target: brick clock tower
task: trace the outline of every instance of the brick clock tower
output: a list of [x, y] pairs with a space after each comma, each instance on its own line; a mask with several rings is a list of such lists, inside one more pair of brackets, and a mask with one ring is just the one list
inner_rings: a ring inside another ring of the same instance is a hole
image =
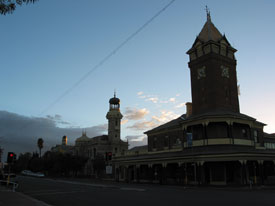
[[224, 35], [221, 34], [211, 21], [210, 13], [207, 9], [207, 21], [196, 39], [191, 49], [187, 53], [190, 58], [189, 65], [191, 77], [192, 103], [192, 114], [198, 114], [221, 111], [222, 112], [230, 112], [239, 113], [239, 106], [236, 69], [236, 62], [234, 54], [237, 50], [232, 47]]
[[123, 116], [120, 111], [120, 99], [116, 97], [116, 94], [114, 94], [114, 97], [109, 100], [109, 104], [110, 104], [109, 110], [106, 116], [106, 117], [108, 120], [108, 136], [110, 141], [113, 142], [119, 142], [120, 140], [121, 121], [121, 120]]

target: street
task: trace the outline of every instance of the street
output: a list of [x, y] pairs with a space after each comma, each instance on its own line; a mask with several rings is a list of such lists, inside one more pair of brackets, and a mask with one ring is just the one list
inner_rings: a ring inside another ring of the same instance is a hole
[[58, 180], [43, 178], [36, 178], [32, 177], [18, 176], [15, 180], [19, 182], [19, 187], [17, 191], [36, 199], [44, 202], [50, 205], [60, 206], [81, 205], [81, 206], [96, 205], [104, 206], [111, 205], [129, 206], [162, 205], [190, 205], [194, 206], [199, 205], [208, 205], [215, 206], [226, 205], [230, 206], [257, 205], [275, 205], [275, 190], [267, 189], [256, 189], [250, 190], [246, 188], [186, 188], [178, 186], [151, 185], [116, 183], [93, 183], [92, 180], [73, 181], [65, 180]]

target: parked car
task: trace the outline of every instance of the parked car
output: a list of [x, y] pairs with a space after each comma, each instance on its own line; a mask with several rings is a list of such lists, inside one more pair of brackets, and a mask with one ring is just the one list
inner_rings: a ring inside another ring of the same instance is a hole
[[29, 170], [24, 170], [20, 173], [23, 175], [35, 177], [45, 177], [45, 175], [44, 174], [40, 172], [36, 172], [36, 173]]
[[25, 175], [30, 175], [32, 172], [29, 170], [24, 170], [20, 172], [22, 173], [20, 174]]

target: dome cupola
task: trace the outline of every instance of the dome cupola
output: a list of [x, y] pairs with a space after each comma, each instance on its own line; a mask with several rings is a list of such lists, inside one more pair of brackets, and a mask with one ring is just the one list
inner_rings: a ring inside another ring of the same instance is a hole
[[114, 97], [109, 100], [110, 108], [110, 110], [114, 109], [118, 109], [119, 111], [120, 103], [120, 99], [116, 97], [116, 92], [114, 92]]

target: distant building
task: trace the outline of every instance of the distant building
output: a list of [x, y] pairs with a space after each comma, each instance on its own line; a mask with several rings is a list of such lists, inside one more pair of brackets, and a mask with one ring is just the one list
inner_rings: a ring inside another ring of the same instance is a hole
[[190, 58], [189, 65], [191, 77], [192, 103], [187, 103], [187, 112], [178, 118], [146, 132], [148, 139], [147, 153], [143, 147], [134, 149], [130, 152], [115, 158], [113, 162], [116, 166], [116, 179], [139, 182], [144, 181], [164, 183], [187, 184], [213, 184], [217, 185], [236, 184], [249, 184], [252, 180], [253, 184], [264, 184], [275, 183], [275, 135], [262, 132], [265, 124], [247, 115], [240, 113], [239, 105], [235, 55], [236, 49], [232, 47], [226, 37], [220, 33], [211, 20], [209, 11], [207, 14], [207, 20], [192, 46], [187, 52]]
[[75, 142], [75, 154], [81, 156], [87, 157], [88, 159], [87, 168], [88, 174], [94, 172], [93, 168], [92, 161], [98, 157], [104, 158], [106, 161], [106, 165], [111, 164], [110, 160], [118, 154], [124, 154], [128, 149], [128, 142], [123, 141], [120, 139], [121, 131], [121, 120], [123, 116], [120, 111], [120, 100], [114, 93], [114, 97], [109, 100], [109, 110], [106, 116], [108, 120], [108, 135], [103, 135], [90, 138], [87, 136], [85, 131], [83, 132], [81, 137], [77, 138]]
[[74, 146], [68, 145], [67, 144], [67, 136], [63, 136], [62, 139], [62, 144], [60, 145], [56, 145], [56, 146], [51, 148], [52, 153], [53, 152], [56, 152], [65, 153], [63, 154], [68, 153], [73, 154], [74, 152]]

